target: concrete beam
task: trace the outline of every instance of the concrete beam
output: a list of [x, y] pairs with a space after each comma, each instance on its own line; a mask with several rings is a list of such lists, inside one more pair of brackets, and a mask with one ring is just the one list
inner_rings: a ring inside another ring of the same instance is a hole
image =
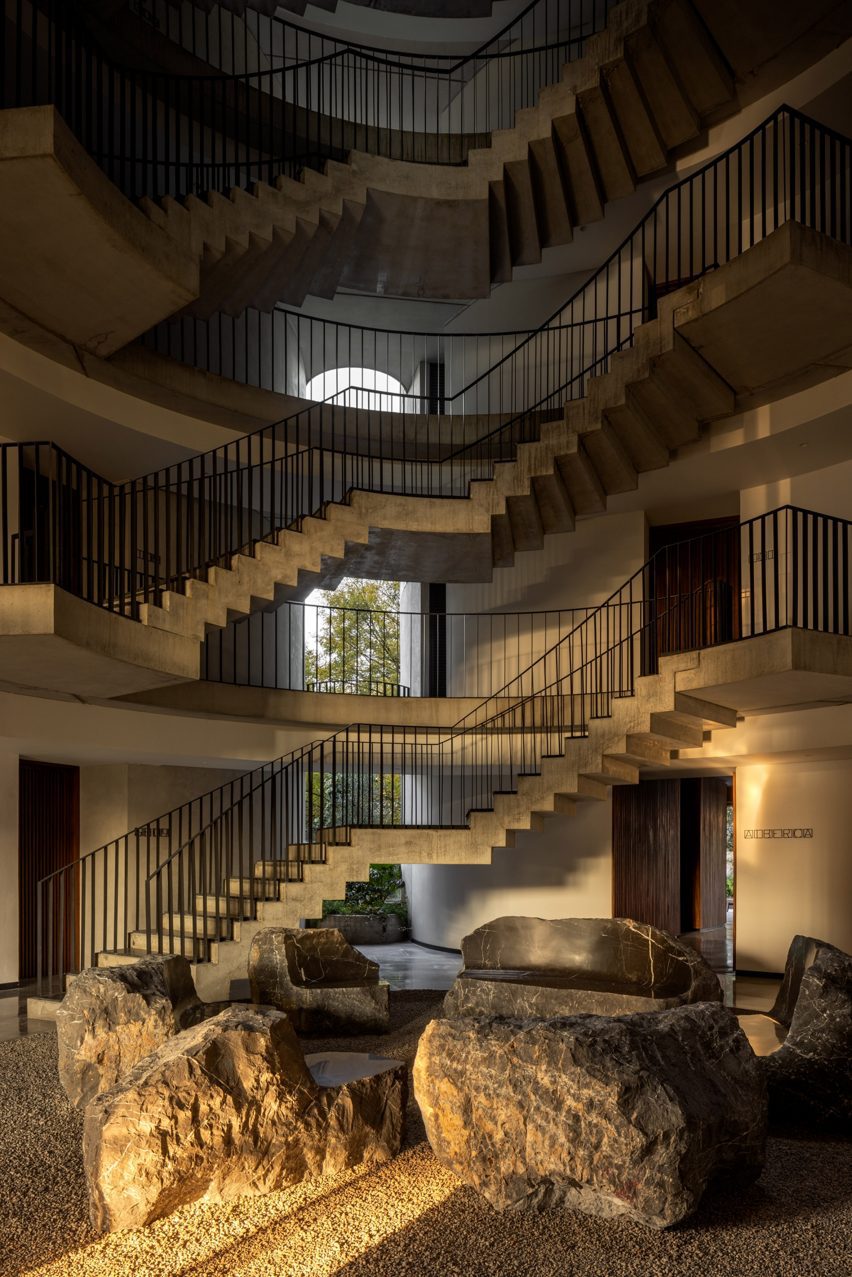
[[107, 356], [193, 300], [199, 290], [199, 265], [125, 197], [83, 149], [52, 106], [0, 110], [0, 296], [24, 314], [83, 349]]

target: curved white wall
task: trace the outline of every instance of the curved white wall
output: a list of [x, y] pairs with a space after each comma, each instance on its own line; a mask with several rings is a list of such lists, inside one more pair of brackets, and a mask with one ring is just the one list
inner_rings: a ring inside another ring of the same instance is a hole
[[405, 872], [414, 941], [457, 950], [463, 937], [478, 926], [503, 915], [541, 916], [546, 918], [612, 916], [611, 836], [611, 802], [581, 803], [573, 816], [551, 816], [542, 833], [520, 832], [514, 847], [495, 849], [491, 866], [407, 866]]

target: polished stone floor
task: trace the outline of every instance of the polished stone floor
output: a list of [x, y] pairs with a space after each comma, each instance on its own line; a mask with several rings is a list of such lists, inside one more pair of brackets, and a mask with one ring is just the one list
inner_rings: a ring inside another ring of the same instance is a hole
[[34, 993], [34, 988], [25, 987], [11, 990], [0, 990], [0, 1041], [53, 1031], [55, 1026], [52, 1021], [28, 1019], [26, 1012], [27, 996]]
[[442, 990], [449, 989], [462, 965], [461, 954], [434, 949], [411, 942], [387, 945], [359, 946], [360, 951], [380, 965], [380, 978], [388, 981], [392, 989], [427, 989]]

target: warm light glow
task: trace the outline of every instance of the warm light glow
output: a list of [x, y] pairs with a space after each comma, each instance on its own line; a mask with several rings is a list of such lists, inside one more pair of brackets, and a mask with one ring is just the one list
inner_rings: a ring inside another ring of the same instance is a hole
[[218, 1262], [232, 1277], [258, 1272], [258, 1265], [283, 1277], [333, 1277], [353, 1261], [374, 1252], [397, 1233], [416, 1226], [419, 1219], [443, 1203], [460, 1188], [459, 1180], [438, 1164], [427, 1145], [421, 1143], [383, 1166], [346, 1171], [329, 1179], [319, 1179], [264, 1196], [238, 1198], [230, 1202], [194, 1203], [143, 1229], [118, 1232], [29, 1271], [24, 1277], [104, 1277], [138, 1277], [142, 1274], [167, 1271], [175, 1277], [188, 1277], [201, 1266]]

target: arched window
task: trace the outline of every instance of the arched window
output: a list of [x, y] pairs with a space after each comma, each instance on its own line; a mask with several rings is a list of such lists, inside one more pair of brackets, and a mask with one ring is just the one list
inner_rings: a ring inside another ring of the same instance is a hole
[[306, 396], [317, 401], [330, 401], [343, 406], [365, 409], [401, 412], [405, 410], [405, 387], [395, 378], [385, 373], [366, 368], [339, 368], [315, 375], [306, 385]]

